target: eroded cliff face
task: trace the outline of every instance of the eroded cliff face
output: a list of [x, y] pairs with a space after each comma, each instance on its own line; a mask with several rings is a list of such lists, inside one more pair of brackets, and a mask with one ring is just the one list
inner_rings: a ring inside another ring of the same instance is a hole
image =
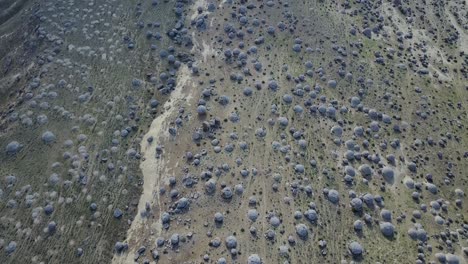
[[375, 263], [466, 263], [467, 253], [466, 193], [468, 157], [467, 134], [467, 35], [466, 3], [454, 1], [155, 1], [31, 1], [0, 1], [1, 108], [0, 133], [1, 159], [0, 212], [0, 262], [7, 263], [346, 263], [350, 262]]

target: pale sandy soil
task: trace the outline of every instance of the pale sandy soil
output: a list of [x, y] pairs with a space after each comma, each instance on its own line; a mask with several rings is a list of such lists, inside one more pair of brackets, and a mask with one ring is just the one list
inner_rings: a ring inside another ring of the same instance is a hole
[[[139, 166], [142, 171], [144, 183], [143, 186], [143, 191], [138, 204], [138, 212], [127, 233], [127, 240], [131, 249], [133, 242], [140, 240], [140, 234], [153, 232], [156, 236], [160, 234], [162, 227], [158, 216], [158, 221], [148, 221], [142, 217], [141, 212], [145, 211], [146, 202], [150, 203], [151, 207], [161, 211], [159, 195], [160, 184], [164, 181], [165, 169], [166, 160], [163, 154], [160, 158], [156, 158], [156, 154], [155, 147], [169, 137], [168, 129], [168, 125], [174, 113], [177, 113], [178, 108], [175, 106], [180, 102], [184, 100], [189, 101], [191, 97], [189, 94], [190, 86], [189, 82], [190, 74], [188, 67], [184, 65], [180, 68], [178, 76], [177, 86], [171, 94], [171, 99], [164, 104], [164, 112], [154, 119], [148, 132], [143, 138], [140, 145], [143, 159]], [[129, 250], [127, 255], [122, 256], [114, 255], [113, 263], [134, 263], [134, 250]], [[154, 140], [152, 144], [148, 144], [147, 139], [152, 136]], [[157, 213], [159, 216], [161, 212]]]

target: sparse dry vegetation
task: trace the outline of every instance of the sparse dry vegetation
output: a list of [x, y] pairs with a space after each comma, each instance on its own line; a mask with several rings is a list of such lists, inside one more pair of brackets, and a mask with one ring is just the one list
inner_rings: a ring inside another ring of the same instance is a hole
[[467, 184], [468, 159], [467, 10], [465, 1], [394, 0], [374, 1], [359, 0], [343, 1], [211, 0], [87, 1], [65, 0], [0, 1], [0, 263], [399, 263], [467, 263], [468, 257]]

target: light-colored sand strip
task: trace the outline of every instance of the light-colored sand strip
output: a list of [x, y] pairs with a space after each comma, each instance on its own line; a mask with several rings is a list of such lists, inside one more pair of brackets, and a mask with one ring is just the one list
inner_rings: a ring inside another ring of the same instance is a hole
[[[208, 3], [206, 0], [197, 0], [192, 6], [192, 11], [191, 20], [192, 20], [196, 19], [198, 15], [205, 15], [209, 13], [206, 10]], [[199, 7], [202, 7], [205, 11], [201, 13], [203, 14], [198, 14], [197, 10], [195, 10]]]
[[208, 60], [212, 59], [213, 54], [217, 60], [218, 59], [220, 54], [212, 47], [208, 44], [207, 44], [205, 40], [202, 40], [202, 45], [196, 40], [196, 36], [194, 31], [192, 34], [192, 39], [194, 44], [191, 50], [191, 52], [195, 53], [200, 54], [203, 59], [202, 62], [208, 62]]
[[7, 38], [15, 32], [13, 30], [12, 32], [4, 34], [5, 35], [0, 36], [0, 39]]
[[[131, 242], [138, 241], [142, 233], [149, 234], [152, 230], [156, 236], [161, 234], [162, 226], [159, 219], [152, 223], [148, 222], [140, 215], [145, 209], [146, 202], [150, 203], [153, 210], [159, 210], [159, 216], [163, 209], [160, 204], [159, 193], [160, 185], [164, 180], [166, 174], [164, 154], [157, 160], [155, 148], [157, 144], [164, 145], [164, 141], [170, 136], [168, 132], [168, 124], [172, 115], [178, 112], [177, 104], [183, 100], [187, 100], [191, 99], [190, 92], [191, 85], [187, 85], [190, 78], [190, 71], [186, 65], [182, 65], [178, 73], [177, 85], [175, 89], [171, 94], [171, 98], [163, 106], [164, 112], [153, 121], [148, 132], [143, 138], [140, 145], [143, 159], [140, 165], [144, 180], [143, 191], [138, 204], [138, 212], [127, 233], [127, 239], [130, 248], [126, 255], [120, 256], [114, 255], [113, 263], [134, 263], [134, 256], [135, 250]], [[151, 145], [147, 143], [149, 136], [155, 139]]]

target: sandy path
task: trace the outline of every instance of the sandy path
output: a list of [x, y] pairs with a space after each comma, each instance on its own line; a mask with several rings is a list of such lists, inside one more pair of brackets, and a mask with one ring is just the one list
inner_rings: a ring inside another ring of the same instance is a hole
[[[112, 263], [135, 263], [134, 258], [135, 249], [133, 247], [140, 238], [142, 233], [149, 234], [152, 230], [156, 237], [161, 234], [162, 228], [159, 217], [157, 221], [148, 221], [141, 216], [141, 212], [145, 211], [145, 206], [148, 201], [154, 210], [159, 210], [159, 215], [163, 212], [160, 204], [159, 193], [160, 185], [164, 180], [163, 176], [166, 175], [165, 170], [165, 159], [164, 154], [157, 160], [155, 153], [155, 148], [158, 144], [163, 145], [165, 140], [169, 137], [168, 125], [174, 113], [178, 112], [177, 104], [183, 100], [188, 101], [191, 99], [190, 92], [191, 85], [187, 85], [190, 78], [190, 72], [187, 66], [183, 64], [178, 73], [177, 86], [171, 94], [171, 98], [163, 106], [164, 112], [154, 119], [147, 134], [143, 138], [140, 144], [143, 158], [140, 164], [144, 180], [143, 191], [138, 204], [138, 212], [127, 233], [127, 239], [130, 248], [126, 255], [120, 256], [114, 255]], [[146, 143], [149, 137], [153, 137], [154, 141], [150, 144]]]
[[[191, 76], [190, 71], [187, 65], [183, 64], [177, 74], [177, 85], [175, 89], [171, 94], [171, 98], [163, 106], [164, 112], [155, 119], [153, 121], [148, 132], [143, 138], [140, 144], [143, 159], [140, 165], [144, 180], [143, 191], [138, 204], [138, 212], [127, 233], [127, 242], [129, 242], [129, 249], [126, 255], [119, 256], [114, 254], [112, 263], [118, 264], [125, 263], [135, 263], [134, 259], [136, 248], [134, 248], [138, 241], [147, 236], [142, 235], [152, 233], [156, 237], [160, 236], [162, 232], [162, 224], [159, 216], [156, 221], [148, 221], [140, 215], [144, 210], [148, 201], [154, 210], [159, 210], [158, 217], [163, 211], [160, 203], [159, 192], [160, 187], [164, 180], [163, 176], [167, 174], [166, 162], [164, 154], [158, 160], [155, 155], [155, 148], [158, 144], [163, 145], [164, 141], [169, 138], [168, 125], [172, 116], [178, 112], [177, 104], [183, 101], [189, 104], [192, 97], [190, 89], [194, 87], [189, 81]], [[198, 0], [192, 5], [191, 16], [193, 20], [197, 14], [196, 10], [198, 6], [207, 6], [207, 0]], [[147, 138], [152, 136], [154, 140], [152, 144], [147, 144]], [[194, 35], [193, 37], [195, 46], [199, 46]], [[207, 45], [203, 42], [205, 51]], [[203, 56], [208, 56], [208, 53]]]

